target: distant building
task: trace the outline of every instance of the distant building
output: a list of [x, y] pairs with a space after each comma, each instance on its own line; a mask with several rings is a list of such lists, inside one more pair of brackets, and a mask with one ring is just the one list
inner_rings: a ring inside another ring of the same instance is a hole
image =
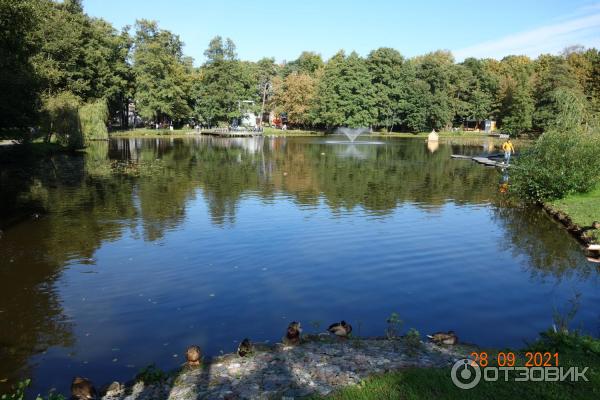
[[487, 119], [483, 120], [465, 119], [461, 128], [465, 131], [483, 131], [487, 133], [492, 132], [496, 130], [496, 121]]
[[255, 103], [254, 101], [248, 100], [239, 101], [239, 107], [241, 116], [240, 121], [240, 125], [253, 128], [257, 126], [259, 121], [258, 122], [259, 117], [252, 109]]

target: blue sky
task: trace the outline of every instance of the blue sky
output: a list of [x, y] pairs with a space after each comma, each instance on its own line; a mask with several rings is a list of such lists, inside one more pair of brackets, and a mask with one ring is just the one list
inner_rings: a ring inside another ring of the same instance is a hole
[[533, 0], [471, 1], [467, 0], [439, 1], [332, 0], [273, 1], [269, 0], [244, 1], [144, 0], [84, 0], [84, 8], [89, 15], [106, 19], [119, 28], [133, 24], [137, 18], [156, 19], [160, 26], [179, 35], [185, 43], [185, 53], [195, 59], [197, 65], [204, 61], [203, 53], [210, 39], [217, 35], [231, 38], [236, 44], [240, 59], [255, 61], [265, 56], [273, 57], [278, 61], [293, 60], [304, 50], [316, 51], [327, 59], [340, 49], [355, 51], [364, 56], [377, 47], [392, 47], [409, 57], [440, 49], [451, 50], [459, 62], [467, 56], [501, 58], [510, 54], [524, 54], [534, 57], [541, 53], [558, 53], [566, 46], [580, 44], [589, 47], [600, 47], [600, 0]]

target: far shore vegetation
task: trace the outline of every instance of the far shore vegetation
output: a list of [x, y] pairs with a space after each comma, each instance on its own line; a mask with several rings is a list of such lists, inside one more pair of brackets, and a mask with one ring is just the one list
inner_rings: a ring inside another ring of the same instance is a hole
[[[205, 63], [196, 67], [191, 57], [184, 55], [184, 44], [177, 34], [160, 27], [157, 21], [139, 19], [121, 31], [107, 21], [86, 15], [81, 0], [0, 0], [0, 19], [3, 23], [0, 68], [0, 140], [16, 140], [21, 144], [0, 149], [0, 162], [18, 162], [24, 158], [41, 158], [59, 151], [83, 151], [90, 141], [119, 137], [186, 136], [195, 133], [194, 127], [225, 127], [239, 123], [251, 114], [265, 123], [264, 135], [323, 136], [341, 126], [372, 128], [372, 135], [386, 137], [424, 137], [433, 129], [443, 137], [484, 137], [480, 131], [486, 119], [495, 121], [499, 133], [536, 140], [529, 147], [519, 149], [509, 170], [510, 192], [527, 203], [549, 204], [569, 215], [579, 226], [590, 226], [600, 218], [600, 52], [595, 48], [571, 47], [556, 55], [543, 54], [534, 59], [521, 55], [506, 56], [501, 60], [468, 58], [458, 63], [450, 52], [441, 50], [410, 58], [391, 48], [376, 48], [365, 57], [341, 50], [327, 61], [313, 51], [302, 52], [297, 59], [280, 65], [272, 57], [253, 62], [238, 59], [234, 41], [217, 36], [208, 43]], [[528, 347], [560, 351], [561, 365], [590, 366], [590, 382], [574, 385], [564, 382], [541, 383], [485, 382], [470, 392], [454, 388], [447, 369], [411, 369], [369, 378], [362, 386], [346, 389], [329, 397], [333, 399], [528, 398], [583, 399], [598, 398], [600, 383], [600, 340], [575, 333], [549, 332]], [[25, 386], [14, 396], [1, 399], [22, 399]], [[600, 233], [594, 230], [595, 240], [599, 241]], [[271, 128], [284, 125], [288, 130]]]

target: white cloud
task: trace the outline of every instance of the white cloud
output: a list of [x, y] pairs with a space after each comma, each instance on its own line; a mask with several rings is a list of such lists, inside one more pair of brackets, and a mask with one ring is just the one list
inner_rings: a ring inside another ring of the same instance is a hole
[[497, 40], [486, 41], [475, 45], [453, 51], [455, 57], [459, 62], [468, 57], [500, 59], [508, 55], [524, 55], [535, 57], [542, 53], [557, 53], [568, 46], [578, 44], [588, 47], [598, 47], [600, 43], [600, 13], [595, 7], [588, 10], [587, 16], [567, 20], [528, 31], [506, 36]]

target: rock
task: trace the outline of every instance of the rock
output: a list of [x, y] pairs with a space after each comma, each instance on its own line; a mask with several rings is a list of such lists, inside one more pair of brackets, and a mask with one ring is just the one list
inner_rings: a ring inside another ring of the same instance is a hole
[[308, 339], [298, 346], [264, 346], [250, 358], [240, 358], [236, 355], [224, 355], [214, 359], [203, 367], [191, 368], [184, 368], [173, 378], [160, 385], [146, 385], [137, 383], [127, 388], [117, 382], [112, 383], [103, 400], [142, 400], [154, 398], [167, 398], [171, 400], [205, 399], [250, 399], [295, 398], [317, 394], [327, 395], [337, 388], [349, 385], [356, 385], [369, 375], [411, 366], [421, 367], [428, 366], [445, 367], [452, 364], [452, 359], [463, 359], [470, 351], [450, 348], [442, 348], [430, 343], [424, 343], [418, 355], [409, 356], [405, 354], [405, 347], [402, 341], [381, 339], [357, 339], [350, 341], [323, 341], [316, 334], [314, 339]]

